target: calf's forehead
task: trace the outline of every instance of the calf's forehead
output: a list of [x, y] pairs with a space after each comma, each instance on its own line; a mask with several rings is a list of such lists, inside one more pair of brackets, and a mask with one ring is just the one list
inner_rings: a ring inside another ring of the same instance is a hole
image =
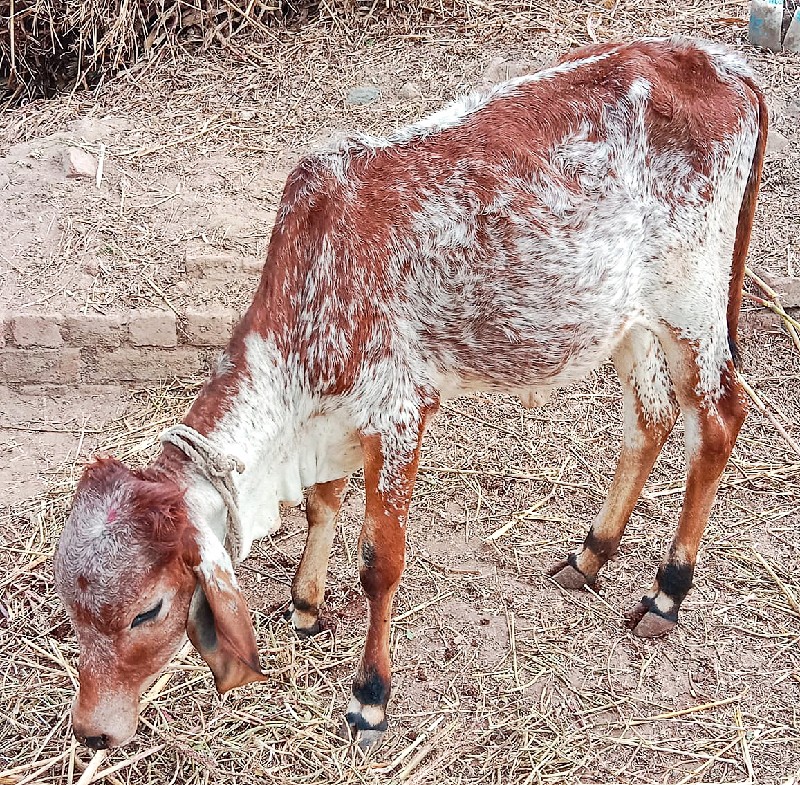
[[99, 612], [103, 606], [116, 605], [123, 606], [133, 601], [154, 578], [154, 556], [148, 543], [139, 536], [130, 524], [130, 505], [124, 488], [112, 488], [100, 492], [79, 489], [57, 545], [54, 562], [56, 591], [69, 608], [81, 608], [91, 612]]

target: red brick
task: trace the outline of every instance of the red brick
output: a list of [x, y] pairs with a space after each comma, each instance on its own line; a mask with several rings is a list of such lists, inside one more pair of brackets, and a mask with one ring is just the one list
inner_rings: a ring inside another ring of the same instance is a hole
[[63, 344], [59, 326], [59, 317], [55, 314], [19, 314], [11, 318], [11, 332], [15, 344], [20, 347], [32, 347], [57, 348]]
[[98, 383], [135, 382], [147, 382], [189, 376], [205, 372], [207, 367], [204, 354], [201, 350], [185, 347], [176, 348], [171, 350], [161, 350], [130, 348], [125, 347], [105, 352], [98, 350], [95, 366], [91, 373], [91, 381]]
[[227, 344], [234, 321], [237, 317], [237, 313], [231, 309], [219, 309], [209, 310], [192, 308], [186, 310], [185, 316], [186, 320], [185, 335], [187, 343], [199, 346], [223, 347]]
[[0, 349], [0, 379], [12, 383], [77, 383], [80, 375], [80, 351], [76, 349], [51, 350], [43, 349]]
[[115, 347], [120, 345], [122, 329], [124, 322], [123, 318], [119, 315], [81, 314], [66, 314], [64, 323], [67, 339], [72, 346], [96, 346]]
[[155, 310], [134, 310], [129, 313], [128, 320], [128, 330], [131, 343], [135, 346], [177, 347], [177, 323], [175, 314], [171, 311]]

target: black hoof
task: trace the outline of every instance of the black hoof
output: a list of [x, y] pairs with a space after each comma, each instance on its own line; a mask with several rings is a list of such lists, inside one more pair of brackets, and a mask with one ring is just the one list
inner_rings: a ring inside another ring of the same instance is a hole
[[636, 627], [649, 610], [643, 602], [639, 602], [631, 609], [625, 613], [625, 626], [632, 630]]
[[319, 620], [310, 627], [302, 628], [295, 627], [295, 632], [300, 639], [307, 639], [320, 633], [323, 628]]
[[565, 562], [553, 568], [550, 572], [550, 577], [560, 586], [565, 589], [572, 590], [578, 590], [583, 589], [589, 584], [585, 576], [578, 570]]
[[[300, 639], [306, 639], [318, 634], [326, 628], [318, 617], [314, 617], [313, 613], [299, 611], [291, 601], [289, 605], [283, 615], [284, 619], [291, 622], [294, 630]], [[306, 621], [310, 616], [315, 619], [313, 623], [300, 626], [297, 621], [297, 616]]]
[[652, 612], [648, 612], [644, 616], [633, 629], [633, 634], [638, 637], [647, 638], [654, 638], [663, 636], [669, 633], [676, 627], [677, 623], [671, 620]]

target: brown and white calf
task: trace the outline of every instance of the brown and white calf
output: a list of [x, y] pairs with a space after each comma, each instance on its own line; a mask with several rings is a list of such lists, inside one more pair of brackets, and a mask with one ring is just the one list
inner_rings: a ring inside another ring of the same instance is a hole
[[[569, 589], [590, 584], [617, 547], [635, 502], [680, 410], [685, 418], [687, 480], [681, 519], [652, 587], [631, 615], [635, 634], [654, 637], [671, 629], [691, 584], [698, 546], [720, 478], [747, 410], [733, 359], [744, 269], [762, 163], [767, 121], [764, 100], [742, 60], [715, 45], [673, 37], [581, 49], [549, 69], [468, 97], [386, 138], [358, 136], [303, 160], [287, 179], [258, 292], [213, 373], [183, 421], [213, 445], [202, 457], [169, 443], [148, 469], [130, 470], [114, 459], [99, 459], [85, 470], [54, 559], [58, 589], [76, 629], [80, 650], [80, 689], [72, 712], [75, 734], [93, 748], [120, 745], [135, 734], [139, 696], [188, 636], [211, 667], [219, 691], [262, 678], [249, 611], [238, 589], [225, 541], [239, 539], [235, 554], [246, 557], [254, 539], [276, 531], [280, 501], [298, 503], [308, 487], [308, 539], [292, 588], [292, 622], [299, 631], [315, 632], [336, 517], [349, 474], [364, 466], [367, 512], [358, 547], [360, 576], [369, 607], [368, 633], [345, 717], [365, 746], [384, 731], [390, 688], [389, 634], [392, 603], [403, 570], [407, 518], [423, 434], [441, 399], [481, 389], [516, 393], [529, 404], [582, 377], [612, 356], [624, 391], [624, 434], [617, 474], [582, 546], [552, 572], [556, 581]], [[213, 467], [226, 454], [244, 467], [241, 474]]]

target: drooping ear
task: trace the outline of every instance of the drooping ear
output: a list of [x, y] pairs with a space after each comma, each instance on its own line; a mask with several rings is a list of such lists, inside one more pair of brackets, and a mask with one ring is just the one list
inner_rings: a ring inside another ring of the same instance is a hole
[[212, 670], [217, 690], [221, 694], [235, 687], [253, 682], [267, 680], [260, 668], [254, 630], [247, 605], [238, 587], [228, 555], [219, 547], [209, 554], [209, 549], [200, 547], [201, 562], [193, 568], [198, 581], [190, 606], [187, 622], [187, 634], [192, 643]]

